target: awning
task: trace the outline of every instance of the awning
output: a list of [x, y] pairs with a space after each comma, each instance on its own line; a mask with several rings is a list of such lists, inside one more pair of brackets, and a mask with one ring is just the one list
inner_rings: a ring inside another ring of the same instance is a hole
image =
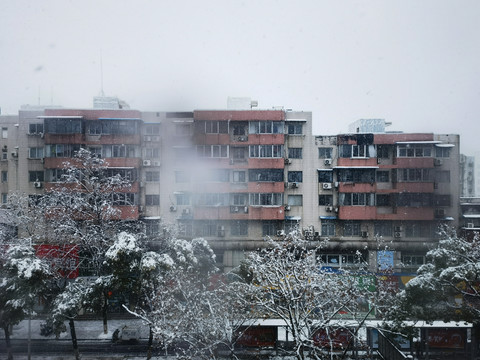
[[466, 218], [480, 218], [480, 214], [464, 214], [463, 217]]
[[42, 119], [76, 119], [83, 119], [83, 116], [37, 116], [37, 118]]
[[333, 171], [333, 169], [317, 169], [317, 171]]
[[285, 216], [285, 220], [296, 221], [300, 221], [301, 219], [301, 217], [299, 216]]
[[376, 166], [357, 166], [351, 165], [353, 166], [336, 166], [333, 168], [338, 169], [377, 169], [380, 167]]
[[135, 121], [139, 121], [142, 119], [138, 118], [98, 118], [98, 120], [118, 120], [116, 121], [120, 120]]
[[293, 118], [289, 119], [285, 119], [285, 122], [305, 122], [308, 120], [301, 118], [303, 119], [299, 118], [295, 119], [296, 118]]
[[435, 144], [436, 147], [449, 148], [456, 146], [454, 144], [440, 143], [439, 144]]
[[335, 216], [320, 216], [318, 217], [322, 220], [334, 220], [338, 218]]
[[192, 119], [185, 119], [181, 120], [174, 120], [173, 123], [192, 123], [195, 121]]
[[441, 141], [437, 141], [434, 140], [430, 141], [403, 141], [395, 142], [395, 144], [436, 144], [441, 143]]
[[140, 219], [147, 220], [161, 220], [161, 217], [159, 216], [146, 216], [148, 217], [143, 217]]

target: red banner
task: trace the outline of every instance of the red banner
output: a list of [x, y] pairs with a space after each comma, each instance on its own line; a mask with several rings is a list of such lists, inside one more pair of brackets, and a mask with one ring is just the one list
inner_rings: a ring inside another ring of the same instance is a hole
[[58, 272], [61, 277], [72, 279], [77, 278], [79, 274], [79, 267], [78, 246], [74, 245], [37, 245], [35, 247], [37, 256], [50, 262], [53, 269]]
[[313, 336], [314, 345], [325, 348], [330, 348], [339, 349], [347, 347], [351, 341], [353, 336], [351, 332], [347, 329], [343, 328], [336, 329], [321, 329], [317, 330]]
[[467, 334], [465, 329], [444, 329], [432, 328], [427, 330], [428, 332], [428, 343], [431, 348], [459, 349], [465, 348]]
[[244, 328], [238, 331], [236, 344], [240, 346], [253, 347], [274, 347], [276, 342], [277, 336], [277, 331], [276, 327], [270, 326], [256, 326], [252, 327]]

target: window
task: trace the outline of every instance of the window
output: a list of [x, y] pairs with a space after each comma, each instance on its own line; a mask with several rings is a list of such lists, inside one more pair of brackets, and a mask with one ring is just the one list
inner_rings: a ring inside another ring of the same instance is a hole
[[79, 150], [80, 150], [80, 145], [64, 144], [54, 144], [50, 145], [46, 145], [45, 150], [45, 156], [48, 157], [58, 157], [56, 158], [65, 157], [74, 157], [75, 153]]
[[283, 182], [284, 180], [284, 174], [283, 169], [249, 169], [248, 171], [249, 177], [249, 181], [252, 182]]
[[374, 206], [374, 193], [340, 193], [339, 196], [339, 204], [345, 206]]
[[211, 169], [197, 177], [197, 180], [201, 181], [210, 182], [229, 182], [230, 172], [228, 169]]
[[429, 182], [433, 181], [432, 178], [431, 174], [430, 169], [412, 168], [414, 169], [398, 169], [397, 172], [397, 180], [401, 182]]
[[220, 206], [227, 205], [227, 202], [228, 194], [224, 193], [204, 193], [202, 194], [198, 194], [196, 197], [196, 201], [197, 205], [202, 206]]
[[134, 205], [135, 203], [135, 194], [133, 193], [115, 193], [112, 195], [112, 199], [113, 205], [122, 206]]
[[443, 171], [436, 171], [435, 174], [435, 181], [439, 183], [450, 183], [450, 171], [446, 170], [441, 170]]
[[283, 157], [283, 145], [276, 144], [278, 145], [250, 145], [249, 148], [249, 157], [252, 158], [279, 158]]
[[242, 183], [246, 182], [246, 172], [244, 171], [238, 171], [234, 170], [233, 173], [233, 182], [238, 183], [238, 182]]
[[390, 197], [390, 195], [388, 194], [376, 194], [376, 206], [391, 206]]
[[224, 158], [228, 157], [228, 145], [198, 145], [197, 148], [197, 153], [199, 157], [216, 158]]
[[93, 135], [101, 135], [102, 133], [102, 122], [98, 121], [87, 122], [88, 132], [88, 134]]
[[319, 183], [329, 183], [333, 182], [333, 171], [329, 170], [318, 170], [318, 179]]
[[29, 148], [29, 158], [32, 159], [40, 159], [44, 157], [44, 148], [42, 147], [32, 147], [34, 148]]
[[409, 238], [422, 237], [432, 237], [433, 235], [432, 225], [428, 223], [418, 222], [407, 222], [405, 226], [405, 237]]
[[282, 122], [270, 121], [251, 121], [249, 124], [249, 133], [252, 134], [279, 134], [283, 133], [283, 124]]
[[33, 124], [29, 124], [29, 134], [33, 134], [31, 135], [38, 134], [43, 134], [43, 123], [31, 123]]
[[231, 235], [234, 236], [244, 236], [248, 235], [248, 221], [241, 220], [237, 221], [233, 221], [231, 224]]
[[160, 156], [159, 152], [159, 148], [145, 148], [145, 158], [150, 159], [159, 158]]
[[397, 156], [400, 157], [431, 157], [432, 153], [432, 149], [431, 145], [421, 144], [402, 144], [397, 146]]
[[247, 151], [247, 147], [243, 146], [245, 147], [232, 147], [230, 148], [231, 154], [232, 159], [237, 160], [245, 160], [247, 156], [248, 152]]
[[145, 174], [146, 178], [146, 182], [159, 182], [160, 180], [160, 172], [158, 171], [147, 171]]
[[190, 205], [190, 194], [186, 193], [177, 193], [179, 194], [175, 194], [176, 198], [177, 205]]
[[404, 207], [428, 207], [432, 206], [433, 202], [433, 194], [429, 193], [399, 193], [397, 199], [396, 205]]
[[360, 236], [361, 234], [361, 223], [358, 221], [346, 221], [343, 225], [343, 236], [350, 237], [356, 236]]
[[265, 206], [279, 206], [283, 204], [283, 193], [251, 193], [250, 196], [250, 205]]
[[105, 172], [107, 177], [119, 177], [122, 179], [129, 181], [136, 181], [137, 177], [137, 170], [133, 168], [132, 169], [116, 168], [107, 168]]
[[44, 182], [44, 171], [29, 171], [29, 182], [35, 182], [39, 181], [40, 182]]
[[440, 158], [449, 158], [450, 156], [450, 149], [452, 148], [446, 147], [436, 147], [435, 150], [435, 157]]
[[180, 136], [190, 136], [191, 134], [191, 128], [190, 124], [175, 124], [175, 135]]
[[324, 236], [335, 236], [335, 221], [333, 220], [321, 220], [321, 235]]
[[425, 256], [421, 255], [412, 255], [406, 254], [408, 255], [402, 255], [402, 262], [405, 267], [419, 267], [424, 264], [425, 264]]
[[160, 125], [158, 124], [145, 124], [144, 127], [146, 136], [147, 135], [159, 135], [160, 133]]
[[302, 159], [302, 154], [303, 148], [288, 148], [288, 158], [295, 159]]
[[363, 263], [365, 263], [365, 257], [361, 254], [321, 254], [320, 258], [324, 266], [333, 267], [354, 266], [358, 266]]
[[209, 133], [213, 134], [220, 133], [227, 133], [228, 131], [228, 125], [227, 121], [205, 121], [205, 133]]
[[434, 197], [434, 205], [437, 206], [451, 206], [451, 197], [449, 194], [445, 195], [439, 195], [435, 194]]
[[185, 183], [190, 182], [190, 174], [186, 171], [175, 171], [175, 182], [178, 183]]
[[8, 172], [6, 171], [1, 171], [1, 182], [8, 182]]
[[378, 222], [374, 222], [374, 230], [375, 236], [382, 236], [391, 237], [392, 235], [392, 222], [390, 221], [382, 221]]
[[2, 193], [1, 196], [1, 200], [2, 204], [7, 204], [8, 200], [8, 194], [6, 193]]
[[302, 206], [303, 204], [303, 199], [302, 195], [288, 195], [287, 202], [288, 205], [295, 206]]
[[243, 206], [247, 205], [248, 194], [244, 193], [234, 193], [230, 195], [231, 197], [231, 204], [235, 206]]
[[278, 222], [272, 221], [263, 221], [262, 224], [262, 236], [274, 236], [276, 235], [278, 230], [279, 230], [279, 226]]
[[230, 125], [233, 127], [233, 135], [239, 136], [247, 134], [246, 133], [246, 129], [244, 125], [242, 123], [241, 125], [237, 124]]
[[50, 118], [44, 120], [45, 128], [45, 133], [62, 134], [72, 134], [76, 133], [78, 134], [82, 133], [82, 119], [74, 119]]
[[319, 206], [332, 206], [333, 204], [333, 195], [319, 195]]
[[386, 159], [390, 158], [389, 157], [389, 149], [388, 145], [377, 145], [377, 158]]
[[145, 204], [148, 206], [159, 206], [160, 204], [160, 195], [156, 195], [152, 194], [151, 195], [147, 194], [146, 196], [145, 194]]
[[318, 152], [320, 160], [321, 159], [331, 159], [332, 157], [332, 150], [334, 150], [330, 147], [325, 147], [327, 148], [318, 148]]
[[287, 133], [290, 135], [300, 135], [303, 133], [302, 126], [304, 124], [300, 123], [288, 123], [287, 126]]
[[3, 139], [7, 139], [8, 137], [8, 128], [4, 127], [2, 127], [2, 137]]
[[97, 146], [93, 147], [89, 147], [88, 149], [90, 152], [92, 156], [102, 157], [102, 147], [100, 146]]
[[[199, 236], [211, 237], [216, 236], [218, 235], [220, 226], [219, 228], [216, 221], [207, 221], [200, 223], [200, 232]], [[195, 231], [198, 232], [198, 231], [199, 230]]]
[[373, 183], [375, 180], [375, 169], [355, 169], [349, 168], [351, 169], [339, 169], [338, 176], [339, 181], [344, 182], [367, 183]]
[[148, 221], [145, 223], [145, 227], [146, 235], [149, 236], [158, 236], [160, 232], [160, 225], [159, 221]]
[[379, 182], [389, 182], [389, 171], [383, 171], [377, 170], [376, 175], [376, 181]]
[[303, 175], [302, 171], [288, 171], [288, 182], [303, 182]]
[[65, 169], [47, 169], [46, 178], [47, 181], [50, 182], [63, 182], [66, 174]]
[[360, 158], [368, 157], [368, 149], [367, 145], [352, 145], [352, 157], [362, 157]]

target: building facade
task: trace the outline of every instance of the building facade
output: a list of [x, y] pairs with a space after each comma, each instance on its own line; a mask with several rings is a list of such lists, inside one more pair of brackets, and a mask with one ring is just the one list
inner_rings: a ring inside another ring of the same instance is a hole
[[1, 202], [6, 205], [9, 194], [17, 191], [38, 196], [60, 181], [64, 164], [82, 146], [108, 161], [111, 174], [119, 174], [133, 181], [133, 187], [115, 198], [124, 219], [144, 222], [147, 236], [154, 238], [166, 227], [174, 228], [182, 238], [202, 237], [208, 240], [217, 255], [218, 264], [226, 271], [239, 264], [245, 251], [262, 248], [266, 236], [280, 240], [290, 231], [297, 229], [310, 241], [326, 241], [324, 259], [329, 267], [354, 266], [360, 258], [368, 262], [371, 271], [388, 268], [397, 273], [410, 272], [423, 263], [425, 252], [437, 241], [436, 230], [441, 223], [459, 227], [461, 193], [459, 136], [428, 133], [388, 133], [380, 120], [358, 122], [351, 133], [334, 135], [316, 136], [312, 134], [312, 113], [280, 109], [244, 109], [237, 104], [234, 110], [199, 110], [188, 112], [143, 112], [127, 109], [39, 109], [19, 112], [18, 116], [1, 116]]

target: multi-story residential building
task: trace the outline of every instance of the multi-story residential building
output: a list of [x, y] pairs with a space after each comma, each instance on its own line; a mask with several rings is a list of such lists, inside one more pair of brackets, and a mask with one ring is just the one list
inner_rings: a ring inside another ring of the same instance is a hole
[[113, 174], [120, 174], [135, 181], [132, 188], [115, 199], [125, 219], [144, 221], [147, 235], [154, 237], [162, 232], [164, 226], [174, 226], [182, 237], [203, 237], [209, 241], [216, 254], [220, 266], [227, 270], [239, 264], [245, 250], [253, 250], [263, 246], [265, 236], [282, 239], [286, 233], [297, 227], [311, 241], [328, 240], [323, 256], [329, 267], [353, 266], [360, 256], [369, 263], [370, 270], [409, 271], [423, 262], [425, 253], [436, 240], [435, 231], [441, 222], [459, 227], [460, 170], [459, 135], [415, 134], [386, 132], [384, 120], [363, 120], [355, 124], [351, 133], [336, 135], [312, 136], [312, 113], [280, 109], [261, 110], [235, 105], [235, 109], [182, 112], [142, 112], [126, 109], [38, 109], [19, 112], [19, 116], [2, 116], [1, 160], [0, 165], [2, 202], [6, 203], [8, 194], [17, 191], [37, 195], [55, 185], [62, 173], [63, 164], [81, 146], [106, 159]]

